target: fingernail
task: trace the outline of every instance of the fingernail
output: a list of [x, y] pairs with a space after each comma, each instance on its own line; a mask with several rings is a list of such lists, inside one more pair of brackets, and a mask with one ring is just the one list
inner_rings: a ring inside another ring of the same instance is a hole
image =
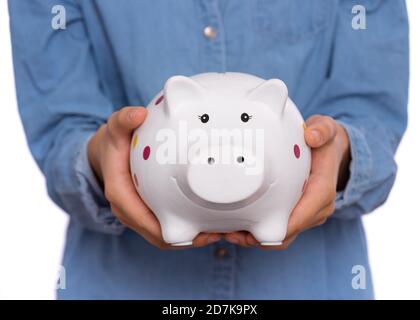
[[208, 244], [216, 242], [220, 240], [220, 236], [216, 235], [212, 235], [208, 237], [207, 242]]
[[311, 138], [312, 139], [314, 143], [318, 144], [322, 142], [322, 138], [320, 132], [315, 130], [312, 130], [310, 134]]
[[131, 120], [135, 118], [134, 117], [137, 115], [135, 114], [139, 111], [136, 109], [131, 111], [130, 111], [129, 115], [129, 119]]

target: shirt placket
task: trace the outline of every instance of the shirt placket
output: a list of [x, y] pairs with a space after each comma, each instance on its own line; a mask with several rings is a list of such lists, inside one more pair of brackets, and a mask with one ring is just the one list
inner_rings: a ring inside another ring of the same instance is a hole
[[[201, 64], [204, 72], [226, 72], [226, 56], [225, 33], [218, 0], [200, 0], [202, 19], [201, 18], [202, 37], [202, 59]], [[214, 299], [232, 299], [234, 296], [236, 253], [235, 246], [225, 241], [221, 241], [213, 245], [209, 246], [209, 251], [211, 263], [210, 296]]]
[[219, 6], [218, 0], [200, 0], [201, 14], [201, 24], [203, 40], [202, 41], [202, 55], [201, 64], [204, 72], [226, 72], [226, 52], [223, 22]]
[[210, 295], [212, 299], [216, 299], [225, 300], [234, 298], [235, 278], [235, 269], [237, 258], [236, 246], [225, 241], [222, 241], [210, 246], [211, 262], [212, 260], [211, 274]]

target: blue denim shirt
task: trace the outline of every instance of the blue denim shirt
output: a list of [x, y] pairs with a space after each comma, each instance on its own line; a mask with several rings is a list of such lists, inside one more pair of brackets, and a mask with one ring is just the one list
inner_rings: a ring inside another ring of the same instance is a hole
[[[352, 29], [354, 1], [252, 0], [115, 1], [111, 0], [92, 1], [60, 0], [66, 11], [66, 30], [56, 30], [51, 27], [52, 9], [57, 0], [9, 0], [18, 105], [31, 152], [45, 176], [49, 195], [70, 217], [63, 262], [66, 269], [66, 289], [58, 291], [58, 298], [189, 298], [193, 299], [308, 298], [373, 298], [373, 292], [361, 215], [372, 211], [385, 201], [395, 179], [396, 169], [394, 154], [406, 126], [408, 74], [408, 25], [404, 1], [358, 0], [366, 9], [366, 30]], [[112, 214], [87, 160], [86, 142], [99, 126], [105, 122], [112, 112], [126, 105], [145, 105], [160, 90], [166, 79], [175, 74], [190, 75], [212, 71], [218, 72], [233, 71], [249, 73], [264, 78], [281, 78], [288, 86], [290, 95], [306, 118], [313, 114], [330, 115], [344, 126], [350, 138], [351, 150], [350, 177], [345, 189], [337, 194], [336, 213], [322, 226], [303, 232], [286, 251], [275, 251], [241, 247], [222, 242], [198, 249], [161, 251], [147, 243], [143, 238], [121, 225]], [[366, 283], [354, 289], [353, 266], [363, 266]], [[215, 37], [206, 37], [203, 31], [208, 25], [215, 29]], [[43, 214], [35, 208], [33, 214]]]

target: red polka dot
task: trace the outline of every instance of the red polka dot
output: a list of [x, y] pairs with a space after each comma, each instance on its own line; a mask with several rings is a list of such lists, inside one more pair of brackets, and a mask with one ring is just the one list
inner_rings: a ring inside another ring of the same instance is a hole
[[303, 184], [301, 192], [303, 193], [305, 191], [307, 183], [307, 182], [306, 178]]
[[297, 159], [300, 157], [300, 149], [298, 145], [296, 143], [294, 146], [294, 154]]
[[157, 105], [162, 102], [163, 98], [164, 100], [164, 95], [161, 96], [156, 100], [155, 105]]
[[136, 187], [138, 187], [138, 180], [136, 174], [134, 174], [133, 177], [133, 179], [135, 183]]
[[146, 160], [149, 158], [150, 154], [150, 148], [151, 147], [147, 146], [143, 149], [143, 159]]

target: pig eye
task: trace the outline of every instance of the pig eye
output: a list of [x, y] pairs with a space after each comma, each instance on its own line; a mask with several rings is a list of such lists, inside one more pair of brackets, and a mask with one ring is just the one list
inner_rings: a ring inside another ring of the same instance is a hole
[[209, 120], [209, 116], [208, 114], [204, 114], [200, 116], [197, 117], [201, 120], [202, 123], [207, 123]]
[[246, 113], [242, 113], [241, 116], [241, 120], [244, 122], [248, 122], [252, 117], [252, 116]]

